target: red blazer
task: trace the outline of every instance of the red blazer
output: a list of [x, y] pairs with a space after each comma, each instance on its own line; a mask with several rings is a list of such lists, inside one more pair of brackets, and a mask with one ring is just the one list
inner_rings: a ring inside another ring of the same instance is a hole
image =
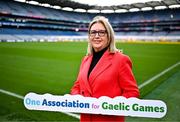
[[[79, 94], [83, 96], [92, 97], [98, 98], [102, 96], [107, 96], [113, 98], [117, 96], [123, 96], [127, 98], [132, 97], [137, 97], [139, 96], [139, 92], [138, 87], [136, 83], [136, 81], [132, 72], [132, 65], [131, 61], [129, 57], [121, 53], [122, 52], [111, 53], [107, 50], [100, 59], [99, 61], [91, 72], [88, 80], [88, 72], [92, 59], [93, 55], [87, 56], [85, 56], [81, 64], [79, 73], [76, 82], [75, 81], [73, 88], [72, 86], [71, 93], [72, 95]], [[81, 121], [124, 121], [124, 117], [122, 116], [101, 115], [87, 114], [81, 114]]]

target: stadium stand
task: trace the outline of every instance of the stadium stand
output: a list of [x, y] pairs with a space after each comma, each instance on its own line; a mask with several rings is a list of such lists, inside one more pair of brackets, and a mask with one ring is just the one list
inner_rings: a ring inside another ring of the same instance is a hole
[[88, 24], [94, 16], [98, 15], [102, 15], [107, 17], [113, 26], [116, 33], [116, 38], [125, 40], [128, 39], [153, 40], [165, 40], [180, 41], [180, 8], [172, 9], [155, 10], [121, 13], [86, 13], [88, 12], [83, 13], [71, 11], [67, 11], [50, 8], [18, 2], [11, 0], [0, 0], [0, 7], [0, 40], [3, 41], [42, 41], [46, 40], [51, 41], [75, 39], [80, 40], [87, 40], [87, 32]]

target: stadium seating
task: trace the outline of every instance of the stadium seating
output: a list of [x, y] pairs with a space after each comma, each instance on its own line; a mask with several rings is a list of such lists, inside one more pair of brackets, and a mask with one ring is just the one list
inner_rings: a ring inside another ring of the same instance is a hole
[[[97, 15], [97, 14], [80, 13], [76, 12], [71, 12], [60, 10], [56, 10], [51, 8], [47, 8], [39, 6], [31, 5], [23, 3], [21, 3], [9, 0], [1, 0], [0, 3], [0, 11], [6, 13], [10, 13], [14, 15], [19, 15], [33, 17], [45, 18], [52, 19], [72, 21], [79, 22], [89, 22], [93, 17]], [[110, 14], [103, 14], [103, 15], [108, 17], [112, 23], [131, 22], [136, 22], [153, 21], [157, 20], [155, 21], [179, 20], [180, 18], [180, 13], [179, 15], [180, 9], [175, 9], [177, 10], [171, 9], [167, 9], [165, 10], [157, 10], [147, 11], [141, 12], [143, 11], [137, 12], [133, 12], [118, 14], [120, 13]]]
[[119, 36], [155, 36], [153, 37], [160, 36], [172, 36], [170, 37], [176, 36], [176, 37], [180, 35], [180, 9], [169, 9], [159, 10], [143, 11], [135, 12], [106, 14], [100, 13], [101, 14], [72, 12], [60, 10], [35, 5], [25, 4], [27, 3], [16, 2], [12, 0], [0, 0], [0, 23], [1, 27], [0, 34], [1, 35], [0, 40], [4, 39], [6, 34], [9, 39], [13, 35], [22, 35], [27, 36], [31, 35], [42, 36], [44, 35], [49, 36], [86, 36], [88, 24], [94, 16], [98, 15], [102, 15], [107, 17], [112, 25], [118, 37]]

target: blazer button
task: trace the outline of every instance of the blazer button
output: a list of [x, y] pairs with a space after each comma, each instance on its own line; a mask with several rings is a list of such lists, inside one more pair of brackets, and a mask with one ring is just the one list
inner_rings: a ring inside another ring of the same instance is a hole
[[82, 91], [81, 94], [84, 95], [84, 91]]

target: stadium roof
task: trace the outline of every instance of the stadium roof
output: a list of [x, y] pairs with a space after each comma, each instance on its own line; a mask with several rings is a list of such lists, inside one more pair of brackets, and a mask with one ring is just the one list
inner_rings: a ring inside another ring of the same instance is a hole
[[[90, 4], [76, 2], [76, 0], [41, 0], [34, 0], [32, 1], [42, 5], [46, 4], [45, 5], [49, 7], [51, 7], [50, 6], [55, 8], [55, 7], [60, 9], [67, 10], [62, 8], [71, 8], [69, 9], [73, 11], [79, 10], [79, 12], [92, 12], [94, 11], [96, 13], [102, 12], [106, 13], [121, 12], [137, 11], [141, 11], [157, 9], [175, 8], [180, 8], [180, 1], [178, 0], [147, 0], [147, 2], [139, 2], [127, 4], [121, 4], [108, 6], [92, 5], [88, 5]], [[26, 2], [32, 2], [31, 0], [23, 0]], [[23, 1], [21, 0], [15, 0], [18, 1]], [[111, 2], [111, 1], [112, 0], [108, 1]], [[83, 0], [85, 1], [87, 0]]]

